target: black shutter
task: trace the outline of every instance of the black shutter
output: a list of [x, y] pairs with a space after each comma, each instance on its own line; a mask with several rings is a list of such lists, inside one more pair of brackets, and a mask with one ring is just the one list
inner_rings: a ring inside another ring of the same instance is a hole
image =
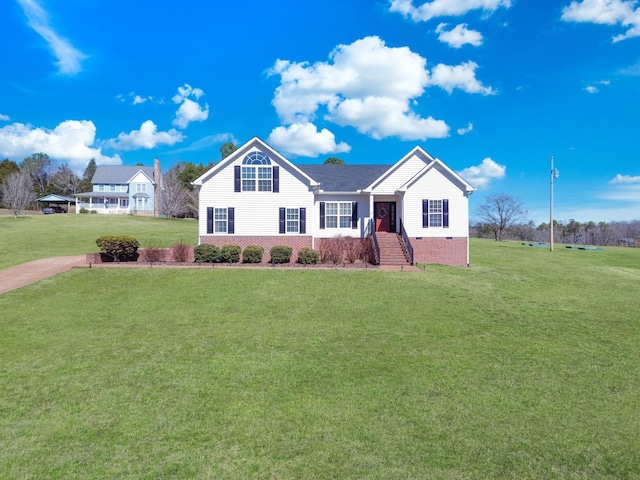
[[444, 199], [442, 200], [443, 214], [443, 227], [448, 229], [449, 225], [449, 203], [448, 199]]
[[279, 193], [279, 166], [273, 166], [272, 170], [273, 188], [273, 192], [275, 193]]
[[306, 234], [306, 208], [300, 208], [299, 211], [299, 222], [300, 220], [299, 233], [302, 234]]
[[325, 229], [325, 202], [320, 202], [320, 224], [319, 228], [321, 229]]
[[241, 192], [241, 166], [237, 165], [238, 166], [234, 166], [234, 192]]
[[429, 212], [429, 202], [427, 199], [423, 199], [422, 202], [422, 227], [424, 228], [428, 228], [429, 226], [429, 220], [428, 216]]
[[351, 225], [352, 229], [357, 229], [358, 215], [358, 203], [356, 202], [352, 202], [352, 208]]
[[286, 208], [280, 206], [279, 211], [279, 233], [281, 234], [285, 234], [286, 232]]
[[214, 232], [214, 208], [212, 207], [207, 207], [207, 234], [213, 234]]
[[234, 208], [230, 206], [227, 210], [227, 214], [228, 224], [227, 233], [230, 234], [234, 234], [235, 227], [234, 225], [235, 221]]

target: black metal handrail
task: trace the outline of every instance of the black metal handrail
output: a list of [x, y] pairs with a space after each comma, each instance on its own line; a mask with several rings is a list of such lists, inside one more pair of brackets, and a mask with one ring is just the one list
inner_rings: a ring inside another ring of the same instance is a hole
[[369, 218], [368, 229], [368, 233], [371, 237], [373, 242], [375, 262], [376, 264], [380, 264], [380, 249], [374, 226], [373, 220]]
[[413, 247], [407, 234], [403, 224], [401, 217], [399, 220], [403, 251], [408, 262], [412, 265], [414, 264], [414, 256]]

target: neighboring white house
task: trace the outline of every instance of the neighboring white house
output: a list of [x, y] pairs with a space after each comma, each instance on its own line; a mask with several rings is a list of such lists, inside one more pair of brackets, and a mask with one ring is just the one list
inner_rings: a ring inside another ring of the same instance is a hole
[[93, 191], [75, 194], [77, 214], [82, 208], [102, 214], [123, 214], [158, 215], [158, 203], [160, 171], [159, 162], [156, 158], [154, 167], [134, 166], [98, 165], [92, 179]]
[[417, 146], [395, 164], [379, 165], [295, 165], [260, 139], [253, 138], [193, 182], [199, 189], [199, 242], [220, 245], [229, 244], [262, 246], [267, 250], [276, 245], [290, 245], [295, 251], [303, 247], [318, 248], [319, 240], [337, 235], [362, 238], [371, 237], [375, 245], [384, 245], [376, 238], [393, 234], [404, 247], [409, 263], [436, 263], [464, 266], [469, 264], [468, 239], [468, 197], [475, 189], [442, 162]]

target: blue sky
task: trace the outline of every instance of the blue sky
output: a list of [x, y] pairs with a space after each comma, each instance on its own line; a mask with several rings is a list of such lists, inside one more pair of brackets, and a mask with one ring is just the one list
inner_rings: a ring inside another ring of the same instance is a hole
[[365, 0], [305, 2], [287, 0], [222, 2], [201, 0], [138, 2], [127, 0], [6, 0], [0, 8], [0, 37], [3, 69], [0, 78], [0, 157], [20, 161], [32, 153], [43, 152], [81, 173], [91, 157], [99, 163], [150, 165], [157, 156], [166, 170], [181, 159], [201, 163], [220, 160], [219, 146], [227, 140], [240, 144], [258, 135], [295, 163], [320, 163], [332, 155], [351, 163], [394, 163], [418, 144], [461, 174], [478, 189], [471, 197], [471, 212], [490, 194], [507, 193], [521, 198], [536, 224], [549, 219], [550, 156], [561, 175], [555, 182], [555, 219], [604, 221], [640, 219], [640, 5], [631, 0]]

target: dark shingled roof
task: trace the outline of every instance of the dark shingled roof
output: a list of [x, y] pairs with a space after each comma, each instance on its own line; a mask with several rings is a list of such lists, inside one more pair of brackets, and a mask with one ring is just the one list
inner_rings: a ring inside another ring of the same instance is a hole
[[347, 165], [325, 164], [310, 164], [308, 165], [295, 165], [301, 170], [314, 180], [320, 183], [320, 189], [329, 192], [353, 192], [366, 188], [391, 167], [393, 165]]
[[100, 165], [98, 165], [92, 179], [92, 183], [97, 184], [125, 184], [141, 170], [153, 181], [153, 167], [137, 166]]

